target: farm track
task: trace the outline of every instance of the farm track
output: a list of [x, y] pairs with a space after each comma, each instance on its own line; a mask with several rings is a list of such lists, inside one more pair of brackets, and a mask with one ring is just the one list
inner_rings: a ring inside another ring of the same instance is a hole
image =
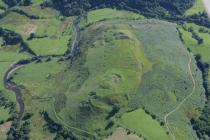
[[70, 51], [63, 55], [52, 55], [38, 56], [36, 55], [29, 59], [20, 60], [17, 62], [11, 65], [9, 69], [8, 69], [4, 75], [4, 80], [3, 78], [4, 83], [4, 87], [9, 90], [15, 93], [16, 97], [16, 100], [19, 105], [18, 121], [20, 121], [23, 116], [25, 108], [25, 107], [21, 91], [21, 89], [17, 84], [12, 81], [12, 77], [15, 72], [19, 69], [27, 65], [33, 63], [31, 62], [36, 62], [36, 61], [44, 59], [44, 58], [53, 57], [63, 59], [61, 60], [72, 59], [76, 54], [76, 49], [78, 46], [80, 38], [80, 30], [78, 25], [77, 24], [79, 19], [80, 18], [76, 17], [73, 22], [72, 27], [76, 33], [76, 36], [73, 42], [72, 41], [72, 45], [69, 46], [69, 49]]
[[190, 54], [187, 50], [187, 54], [189, 58], [188, 67], [189, 72], [193, 85], [192, 91], [191, 91], [189, 95], [184, 98], [176, 107], [176, 108], [171, 111], [164, 116], [164, 120], [166, 127], [167, 130], [171, 136], [172, 140], [176, 140], [176, 138], [170, 127], [168, 120], [168, 116], [169, 117], [178, 110], [179, 110], [186, 101], [191, 98], [191, 97], [195, 91], [195, 87], [196, 83], [195, 85], [195, 80], [192, 73], [191, 66], [192, 59]]

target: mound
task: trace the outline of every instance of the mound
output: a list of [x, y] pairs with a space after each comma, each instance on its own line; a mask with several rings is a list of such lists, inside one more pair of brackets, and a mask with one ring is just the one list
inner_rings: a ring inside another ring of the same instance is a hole
[[[43, 97], [53, 99], [48, 101], [40, 100], [33, 100], [28, 94], [24, 94], [25, 98], [31, 98], [26, 104], [26, 111], [36, 114], [36, 119], [40, 118], [39, 112], [46, 111], [53, 120], [67, 129], [71, 130], [74, 134], [91, 138], [94, 136], [98, 138], [107, 136], [112, 130], [120, 125], [146, 138], [152, 138], [147, 135], [148, 129], [151, 129], [155, 123], [156, 128], [160, 129], [160, 138], [168, 139], [169, 137], [164, 126], [164, 116], [171, 111], [192, 91], [193, 85], [188, 66], [189, 58], [185, 49], [180, 40], [175, 24], [157, 20], [144, 20], [140, 21], [128, 20], [112, 20], [98, 22], [84, 29], [81, 33], [80, 52], [77, 58], [68, 66], [50, 74], [46, 80], [46, 72], [43, 72], [45, 76], [42, 81], [47, 82], [48, 88], [42, 87], [38, 90], [34, 89], [30, 91], [30, 95]], [[177, 139], [196, 139], [196, 135], [188, 123], [190, 118], [196, 115], [197, 108], [203, 107], [203, 91], [201, 83], [201, 76], [200, 72], [193, 63], [190, 64], [196, 83], [196, 90], [191, 98], [177, 111], [169, 117], [170, 127]], [[139, 128], [145, 126], [134, 127], [142, 122], [134, 122], [129, 120], [138, 120], [138, 117], [143, 117], [140, 121], [148, 120], [151, 122], [147, 129]], [[14, 78], [23, 85], [28, 85], [22, 79], [24, 78]], [[145, 115], [142, 111], [139, 114], [139, 108], [143, 108], [149, 115]], [[30, 77], [32, 84], [37, 82], [35, 78]], [[19, 71], [21, 77], [21, 71], [27, 71], [29, 66]], [[34, 120], [32, 124], [35, 128], [37, 121]], [[39, 70], [41, 67], [34, 67], [33, 70]], [[154, 117], [151, 121], [150, 115]], [[45, 108], [40, 108], [43, 104]], [[158, 133], [154, 131], [154, 136]], [[46, 71], [43, 67], [42, 71]], [[136, 113], [139, 115], [131, 115]], [[152, 130], [150, 135], [153, 135]]]

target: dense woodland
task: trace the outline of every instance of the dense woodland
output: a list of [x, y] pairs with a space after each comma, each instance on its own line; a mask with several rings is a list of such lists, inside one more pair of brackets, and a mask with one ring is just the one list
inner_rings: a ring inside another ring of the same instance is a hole
[[20, 5], [27, 6], [31, 4], [31, 0], [2, 0], [10, 7], [12, 7], [16, 5]]
[[209, 64], [202, 62], [201, 56], [200, 55], [196, 55], [195, 60], [196, 58], [198, 68], [202, 71], [203, 82], [203, 86], [205, 90], [205, 92], [207, 99], [205, 106], [202, 111], [202, 113], [200, 117], [198, 118], [193, 118], [191, 121], [192, 124], [194, 129], [195, 129], [197, 134], [200, 139], [204, 139], [204, 140], [210, 137], [210, 87], [208, 78], [209, 76]]
[[146, 13], [150, 13], [152, 15], [167, 15], [168, 13], [172, 15], [177, 14], [183, 14], [185, 10], [192, 6], [195, 0], [47, 0], [44, 4], [44, 5], [51, 6], [59, 10], [65, 15], [76, 15], [80, 14], [83, 10], [86, 11], [91, 10], [89, 9], [94, 9], [102, 7], [114, 7], [120, 9], [125, 9], [142, 12], [142, 14]]

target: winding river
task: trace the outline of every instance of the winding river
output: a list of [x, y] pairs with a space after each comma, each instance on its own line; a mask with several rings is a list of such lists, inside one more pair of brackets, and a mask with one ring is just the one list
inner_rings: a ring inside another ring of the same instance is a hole
[[16, 97], [16, 100], [19, 105], [18, 121], [20, 121], [22, 118], [24, 113], [25, 107], [23, 98], [22, 94], [21, 89], [16, 83], [12, 81], [12, 77], [15, 72], [19, 69], [31, 63], [41, 59], [51, 57], [55, 57], [63, 59], [72, 59], [75, 55], [77, 51], [78, 43], [79, 45], [80, 35], [80, 29], [78, 24], [79, 20], [79, 17], [76, 17], [73, 22], [72, 24], [72, 28], [73, 28], [76, 34], [75, 38], [71, 45], [70, 44], [69, 49], [68, 53], [67, 53], [63, 55], [52, 55], [40, 56], [36, 56], [36, 55], [29, 59], [25, 60], [21, 60], [17, 62], [16, 63], [11, 65], [9, 69], [8, 69], [4, 75], [4, 84], [5, 88], [15, 93]]

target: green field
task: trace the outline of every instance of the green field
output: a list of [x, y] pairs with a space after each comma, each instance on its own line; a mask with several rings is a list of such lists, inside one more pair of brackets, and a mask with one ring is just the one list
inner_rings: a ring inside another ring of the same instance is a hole
[[46, 62], [37, 63], [33, 63], [24, 68], [20, 69], [15, 77], [15, 81], [26, 88], [26, 89], [23, 90], [25, 99], [26, 108], [26, 112], [30, 112], [34, 114], [32, 118], [31, 119], [31, 129], [30, 138], [35, 139], [49, 139], [53, 137], [55, 135], [48, 133], [50, 132], [43, 132], [42, 130], [45, 123], [45, 122], [39, 113], [45, 110], [54, 110], [54, 106], [52, 105], [53, 101], [50, 97], [54, 97], [52, 91], [56, 89], [54, 88], [56, 87], [52, 86], [55, 78], [57, 74], [63, 71], [65, 67], [64, 64], [57, 63], [57, 59], [53, 59], [52, 61]]
[[199, 14], [197, 13], [201, 12], [205, 11], [205, 6], [204, 8], [203, 0], [195, 0], [195, 2], [194, 6], [187, 10], [185, 14], [188, 15]]
[[[14, 31], [17, 33], [21, 34], [23, 38], [29, 45], [29, 46], [36, 54], [41, 55], [45, 55], [56, 54], [60, 55], [65, 53], [67, 51], [68, 47], [67, 45], [69, 41], [73, 36], [73, 31], [71, 27], [72, 19], [72, 17], [69, 17], [62, 21], [56, 18], [57, 16], [52, 14], [50, 15], [54, 17], [53, 18], [41, 19], [33, 20], [28, 18], [23, 15], [18, 14], [13, 12], [10, 12], [7, 16], [0, 20], [0, 27]], [[42, 38], [36, 38], [32, 40], [27, 40], [31, 33], [35, 33], [36, 37], [37, 36]], [[32, 13], [35, 11], [31, 11]], [[50, 8], [49, 11], [50, 13]]]
[[205, 62], [210, 62], [210, 56], [208, 52], [210, 51], [210, 41], [209, 39], [210, 35], [207, 33], [203, 33], [199, 32], [200, 27], [201, 28], [205, 28], [203, 29], [210, 31], [210, 29], [207, 28], [202, 26], [199, 26], [195, 24], [189, 23], [191, 24], [186, 24], [186, 26], [187, 28], [192, 27], [193, 29], [204, 41], [202, 44], [198, 45], [197, 41], [193, 38], [192, 39], [192, 34], [190, 32], [186, 31], [182, 28], [180, 28], [181, 34], [182, 32], [182, 38], [183, 36], [185, 46], [189, 48], [194, 54], [200, 54], [202, 56], [202, 60]]
[[[59, 61], [59, 58], [45, 58], [38, 62], [34, 62], [27, 65], [16, 71], [13, 77], [13, 81], [21, 87], [25, 106], [25, 113], [29, 113], [33, 114], [30, 120], [30, 131], [29, 136], [31, 140], [51, 139], [55, 138], [57, 130], [52, 132], [47, 127], [47, 122], [41, 114], [46, 111], [50, 118], [64, 128], [70, 131], [81, 139], [92, 140], [94, 135], [98, 139], [102, 139], [108, 137], [117, 129], [121, 127], [132, 133], [147, 139], [148, 140], [167, 140], [171, 139], [164, 123], [164, 117], [177, 106], [192, 92], [193, 84], [188, 65], [190, 66], [194, 78], [196, 82], [194, 94], [182, 105], [180, 109], [173, 113], [168, 119], [170, 129], [178, 140], [197, 140], [198, 138], [190, 123], [191, 118], [198, 117], [205, 101], [204, 90], [202, 84], [202, 76], [191, 53], [189, 58], [187, 51], [187, 47], [195, 54], [202, 54], [202, 59], [206, 62], [210, 62], [210, 57], [208, 54], [210, 46], [209, 33], [199, 33], [200, 26], [188, 22], [185, 26], [188, 28], [192, 26], [195, 32], [204, 39], [204, 44], [198, 45], [196, 40], [192, 38], [192, 34], [177, 24], [155, 19], [147, 19], [143, 16], [136, 13], [126, 11], [107, 8], [89, 11], [79, 24], [82, 28], [78, 56], [73, 60]], [[21, 35], [23, 39], [34, 52], [38, 55], [62, 55], [68, 50], [68, 43], [72, 43], [75, 36], [72, 26], [73, 17], [62, 17], [59, 12], [50, 8], [41, 9], [40, 4], [43, 0], [33, 0], [33, 4], [29, 6], [16, 6], [11, 9], [21, 9], [28, 14], [42, 17], [39, 19], [33, 19], [15, 12], [9, 12], [4, 18], [0, 19], [0, 27], [11, 30]], [[19, 60], [29, 58], [28, 53], [21, 53], [18, 44], [13, 46], [0, 47], [0, 88], [9, 100], [15, 101], [15, 95], [4, 88], [3, 78], [10, 65]], [[197, 0], [194, 7], [187, 11], [185, 15], [191, 15], [203, 10], [201, 0]], [[8, 118], [11, 114], [6, 110], [0, 107], [0, 111], [3, 115], [0, 116], [0, 121]], [[33, 32], [36, 37], [31, 40], [28, 39]], [[177, 28], [182, 33], [183, 43], [181, 40]], [[0, 37], [0, 45], [4, 40]], [[4, 4], [0, 1], [0, 6]], [[192, 62], [189, 64], [191, 58]]]
[[10, 115], [9, 110], [6, 109], [2, 107], [0, 107], [1, 117], [0, 115], [0, 120], [2, 120], [6, 121], [9, 117]]
[[139, 109], [132, 112], [126, 113], [122, 116], [120, 120], [120, 124], [122, 124], [122, 126], [136, 133], [149, 140], [158, 140], [156, 139], [165, 140], [170, 140], [170, 136], [166, 134], [165, 130], [160, 126], [160, 123], [153, 119], [152, 118], [150, 115], [146, 114], [144, 110], [140, 109]]
[[[43, 133], [37, 130], [42, 127], [44, 122], [40, 117], [38, 112], [47, 111], [53, 120], [63, 125], [78, 135], [88, 135], [91, 139], [91, 135], [95, 134], [99, 137], [104, 137], [110, 133], [117, 126], [115, 121], [113, 127], [106, 129], [111, 120], [119, 120], [114, 116], [107, 121], [107, 116], [112, 110], [115, 105], [121, 108], [119, 115], [127, 119], [130, 114], [124, 111], [144, 107], [151, 113], [156, 115], [157, 120], [152, 120], [148, 114], [146, 120], [152, 121], [159, 131], [154, 131], [155, 136], [157, 133], [161, 137], [168, 139], [165, 129], [158, 124], [163, 121], [164, 115], [173, 109], [186, 96], [190, 93], [192, 86], [187, 65], [189, 61], [186, 50], [179, 38], [175, 24], [157, 20], [139, 20], [139, 21], [120, 19], [111, 19], [102, 22], [98, 22], [82, 31], [81, 36], [81, 54], [71, 65], [71, 67], [63, 67], [69, 63], [59, 64], [55, 61], [49, 62], [43, 62], [39, 64], [33, 64], [22, 69], [18, 73], [15, 77], [15, 81], [25, 87], [24, 96], [26, 101], [27, 111], [34, 114], [33, 121], [33, 127], [31, 137], [43, 138]], [[187, 103], [169, 119], [171, 129], [177, 128], [174, 133], [178, 139], [196, 139], [196, 135], [189, 124], [189, 118], [194, 116], [197, 108], [203, 105], [201, 101], [204, 97], [201, 85], [197, 82], [196, 87], [196, 92], [192, 97], [192, 99]], [[148, 128], [143, 129], [138, 125], [131, 129], [129, 123], [131, 120], [125, 119], [123, 123], [127, 129], [138, 132], [148, 138], [153, 136], [148, 134]], [[196, 66], [192, 64], [192, 70], [195, 75], [196, 81], [201, 82], [201, 76], [200, 72], [196, 70]], [[50, 97], [52, 99], [41, 100], [37, 100], [42, 97], [46, 98]], [[186, 119], [185, 124], [178, 118]], [[34, 73], [39, 70], [39, 73], [32, 75], [29, 73]], [[139, 115], [144, 115], [141, 111]], [[186, 108], [189, 112], [186, 114]]]
[[95, 10], [88, 12], [87, 17], [85, 20], [80, 23], [82, 28], [85, 25], [89, 25], [94, 23], [98, 21], [112, 19], [122, 19], [139, 20], [143, 19], [145, 18], [141, 15], [135, 13], [122, 10], [111, 9], [109, 8], [106, 8], [102, 9]]

